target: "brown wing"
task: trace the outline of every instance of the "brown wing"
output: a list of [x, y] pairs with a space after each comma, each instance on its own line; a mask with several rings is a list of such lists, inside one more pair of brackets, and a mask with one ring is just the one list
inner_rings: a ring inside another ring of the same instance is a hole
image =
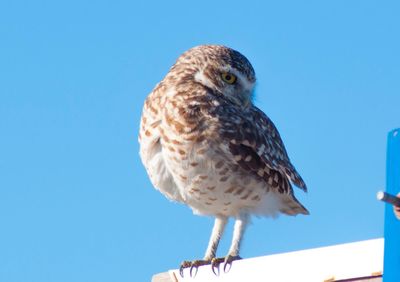
[[289, 180], [304, 191], [308, 190], [306, 185], [290, 161], [283, 143], [279, 134], [274, 124], [262, 111], [255, 107], [250, 108], [248, 111], [244, 112], [234, 107], [226, 105], [221, 105], [222, 107], [216, 113], [221, 123], [220, 134], [227, 143], [229, 150], [234, 157], [235, 162], [244, 169], [256, 173], [261, 177], [272, 187], [276, 187], [281, 192], [292, 193], [291, 186]]

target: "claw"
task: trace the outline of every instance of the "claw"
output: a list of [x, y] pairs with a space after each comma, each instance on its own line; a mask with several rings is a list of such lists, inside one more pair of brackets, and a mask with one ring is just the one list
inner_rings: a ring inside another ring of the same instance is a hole
[[[193, 278], [197, 275], [198, 269], [198, 265], [195, 263], [198, 261], [194, 261], [191, 266], [190, 269], [190, 277]], [[193, 273], [193, 269], [195, 269], [194, 275]]]
[[213, 272], [215, 276], [219, 276], [220, 272], [219, 269], [219, 265], [217, 266], [212, 265], [212, 272]]
[[211, 264], [212, 270], [214, 274], [214, 275], [219, 276], [220, 272], [219, 267], [222, 261], [223, 263], [224, 259], [222, 258], [214, 258], [211, 260]]
[[186, 268], [190, 268], [189, 273], [190, 273], [190, 277], [194, 278], [197, 274], [199, 266], [201, 266], [206, 265], [211, 263], [211, 260], [196, 260], [192, 261], [186, 261], [182, 262], [180, 267], [179, 270], [181, 277], [184, 278], [184, 269]]
[[237, 255], [237, 256], [228, 255], [225, 259], [224, 263], [224, 267], [223, 269], [225, 273], [229, 272], [232, 266], [232, 262], [236, 260], [240, 260], [241, 258], [241, 257]]
[[191, 266], [191, 262], [189, 261], [183, 261], [180, 266], [179, 271], [181, 277], [184, 278], [184, 269], [189, 267]]

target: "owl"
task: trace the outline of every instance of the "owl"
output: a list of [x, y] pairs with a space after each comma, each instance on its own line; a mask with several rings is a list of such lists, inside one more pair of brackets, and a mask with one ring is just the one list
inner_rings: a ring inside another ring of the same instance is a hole
[[[208, 246], [203, 259], [182, 262], [180, 269], [190, 268], [190, 272], [201, 265], [210, 264], [214, 272], [223, 263], [225, 271], [235, 259], [240, 259], [239, 251], [245, 229], [251, 215], [274, 217], [281, 213], [287, 215], [308, 214], [307, 210], [296, 198], [293, 192], [292, 184], [306, 191], [306, 185], [290, 161], [280, 135], [272, 121], [258, 108], [253, 104], [252, 96], [256, 78], [254, 69], [248, 59], [239, 52], [225, 46], [213, 45], [203, 45], [192, 48], [181, 55], [164, 78], [149, 95], [144, 103], [139, 134], [140, 156], [153, 186], [169, 199], [187, 205], [198, 215], [213, 216], [215, 220]], [[232, 241], [227, 256], [220, 258], [216, 258], [216, 251], [222, 234], [229, 218], [235, 219]]]

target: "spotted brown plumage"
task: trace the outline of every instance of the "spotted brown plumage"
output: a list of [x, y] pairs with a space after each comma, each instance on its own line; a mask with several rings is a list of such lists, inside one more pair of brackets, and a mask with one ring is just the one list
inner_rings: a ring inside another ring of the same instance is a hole
[[232, 216], [236, 219], [231, 247], [224, 261], [228, 263], [238, 257], [241, 240], [249, 215], [275, 216], [281, 213], [292, 215], [309, 213], [294, 196], [292, 183], [306, 192], [306, 185], [290, 161], [282, 140], [273, 122], [259, 109], [253, 105], [251, 98], [256, 79], [254, 70], [249, 61], [239, 52], [224, 46], [206, 45], [193, 48], [181, 55], [165, 77], [148, 96], [144, 104], [139, 137], [141, 157], [153, 186], [171, 200], [183, 203], [191, 207], [195, 214], [210, 215], [216, 218], [209, 244], [204, 259], [186, 263], [182, 266], [195, 266], [206, 263], [218, 264], [222, 259], [215, 259], [216, 249], [228, 218]]

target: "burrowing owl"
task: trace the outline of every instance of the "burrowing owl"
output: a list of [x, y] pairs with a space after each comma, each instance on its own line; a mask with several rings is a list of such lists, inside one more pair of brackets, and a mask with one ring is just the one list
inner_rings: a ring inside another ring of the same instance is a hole
[[[294, 196], [291, 183], [306, 191], [306, 185], [291, 163], [277, 129], [269, 118], [251, 102], [253, 89], [256, 79], [252, 64], [240, 53], [225, 46], [205, 45], [193, 48], [181, 55], [165, 77], [150, 94], [144, 104], [139, 137], [141, 158], [153, 185], [169, 199], [189, 205], [195, 214], [215, 216], [215, 221], [210, 240], [203, 260], [184, 262], [181, 267], [191, 267], [211, 263], [213, 268], [224, 260], [226, 266], [239, 257], [239, 249], [241, 240], [250, 215], [273, 216], [282, 213], [289, 215], [308, 214], [307, 210]], [[227, 257], [215, 259], [217, 246], [229, 217], [235, 217], [235, 222], [232, 242]]]

